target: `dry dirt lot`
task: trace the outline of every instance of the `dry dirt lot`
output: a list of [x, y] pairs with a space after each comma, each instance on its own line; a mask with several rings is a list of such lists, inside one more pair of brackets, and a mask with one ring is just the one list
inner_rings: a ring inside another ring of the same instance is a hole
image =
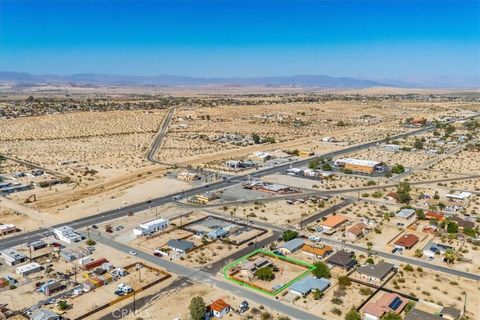
[[249, 105], [247, 100], [243, 106], [222, 106], [195, 109], [185, 108], [177, 110], [163, 149], [160, 153], [160, 158], [164, 160], [178, 161], [193, 160], [204, 155], [222, 152], [226, 158], [234, 151], [241, 148], [230, 143], [220, 143], [215, 140], [226, 134], [237, 134], [241, 136], [248, 137], [255, 133], [264, 138], [269, 137], [280, 143], [308, 137], [314, 140], [319, 140], [325, 136], [331, 136], [352, 143], [357, 143], [375, 139], [403, 131], [399, 120], [409, 117], [425, 116], [430, 118], [434, 114], [439, 114], [451, 106], [449, 104], [437, 105], [422, 103], [397, 105], [385, 102], [383, 103], [343, 101], [333, 101], [318, 103], [288, 103], [268, 105]]
[[[198, 296], [202, 297], [207, 305], [218, 299], [222, 299], [236, 310], [244, 299], [229, 292], [201, 283], [195, 283], [185, 286], [181, 286], [172, 290], [158, 293], [156, 292], [150, 292], [152, 298], [148, 304], [139, 310], [138, 315], [142, 316], [146, 319], [158, 320], [171, 319], [188, 319], [190, 315], [188, 307], [192, 298]], [[247, 319], [259, 320], [262, 319], [262, 314], [270, 314], [276, 320], [280, 315], [260, 305], [254, 301], [248, 301], [250, 308], [245, 314], [239, 315], [231, 311], [225, 318], [234, 320]], [[114, 309], [112, 308], [107, 310], [104, 314], [111, 313]]]
[[396, 289], [408, 294], [417, 296], [418, 298], [444, 306], [453, 306], [463, 311], [465, 295], [467, 300], [466, 307], [466, 315], [475, 320], [480, 310], [480, 297], [478, 293], [480, 286], [478, 282], [429, 270], [418, 269], [414, 267], [414, 271], [404, 271], [401, 265], [400, 271], [386, 286], [387, 288]]
[[[220, 214], [234, 213], [235, 217], [243, 219], [244, 215], [247, 217], [248, 221], [253, 220], [261, 220], [275, 225], [290, 226], [299, 223], [302, 218], [304, 219], [314, 214], [327, 209], [340, 202], [338, 198], [332, 198], [326, 202], [321, 200], [316, 203], [307, 200], [305, 203], [296, 202], [293, 204], [288, 204], [284, 199], [275, 201], [264, 202], [260, 202], [244, 205], [238, 205], [234, 207], [227, 207], [227, 211], [220, 207], [213, 209]], [[300, 194], [298, 198], [302, 197]]]
[[[0, 124], [4, 129], [0, 134], [0, 152], [12, 156], [71, 174], [73, 178], [86, 180], [90, 178], [105, 177], [110, 177], [110, 169], [115, 175], [115, 169], [130, 168], [128, 169], [139, 168], [146, 165], [143, 154], [150, 142], [152, 137], [162, 122], [166, 113], [163, 109], [152, 112], [134, 111], [86, 112], [62, 114], [14, 119], [0, 120]], [[82, 171], [86, 166], [99, 172], [93, 176], [89, 175], [84, 176]], [[59, 161], [77, 161], [77, 163], [64, 166], [59, 165]]]
[[447, 172], [457, 172], [471, 174], [480, 174], [480, 161], [471, 161], [474, 159], [480, 159], [480, 153], [475, 151], [464, 150], [450, 157], [439, 162], [438, 164], [434, 165], [433, 169], [439, 170]]

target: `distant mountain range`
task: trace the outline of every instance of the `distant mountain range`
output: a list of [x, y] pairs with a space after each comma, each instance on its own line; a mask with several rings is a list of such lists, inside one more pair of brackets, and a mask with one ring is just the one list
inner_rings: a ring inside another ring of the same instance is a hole
[[461, 79], [444, 77], [437, 77], [423, 78], [419, 81], [397, 80], [373, 80], [344, 77], [334, 77], [323, 75], [302, 75], [288, 76], [254, 77], [243, 78], [239, 77], [223, 78], [208, 78], [170, 75], [146, 76], [115, 75], [90, 73], [67, 75], [35, 75], [27, 73], [13, 72], [0, 72], [0, 83], [39, 85], [44, 84], [66, 84], [108, 86], [156, 86], [179, 87], [214, 86], [251, 86], [284, 87], [353, 88], [384, 87], [436, 88], [479, 88], [480, 78]]

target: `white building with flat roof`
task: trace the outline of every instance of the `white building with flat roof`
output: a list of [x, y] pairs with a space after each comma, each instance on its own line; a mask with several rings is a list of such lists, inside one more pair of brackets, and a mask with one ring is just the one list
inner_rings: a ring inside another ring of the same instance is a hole
[[28, 264], [20, 266], [16, 268], [16, 273], [19, 275], [24, 276], [24, 277], [36, 272], [38, 272], [42, 270], [42, 266], [39, 264], [35, 262], [33, 262]]
[[58, 239], [69, 244], [81, 241], [82, 239], [81, 235], [75, 232], [73, 228], [68, 226], [63, 226], [61, 227], [55, 228], [53, 232]]
[[465, 191], [461, 192], [452, 194], [446, 194], [446, 198], [454, 200], [459, 200], [463, 201], [468, 199], [472, 194], [470, 192], [466, 192]]
[[154, 220], [153, 220], [143, 223], [142, 223], [137, 227], [133, 229], [133, 234], [136, 236], [148, 235], [153, 233], [156, 232], [161, 231], [167, 228], [169, 224], [169, 219], [159, 218]]
[[3, 235], [18, 231], [17, 230], [17, 227], [13, 224], [1, 224], [0, 227], [0, 235]]

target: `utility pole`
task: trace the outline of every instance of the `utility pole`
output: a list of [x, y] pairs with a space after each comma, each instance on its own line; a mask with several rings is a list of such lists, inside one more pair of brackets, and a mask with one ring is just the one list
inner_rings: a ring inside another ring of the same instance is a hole
[[135, 290], [133, 290], [133, 312], [135, 315], [136, 311], [136, 303]]

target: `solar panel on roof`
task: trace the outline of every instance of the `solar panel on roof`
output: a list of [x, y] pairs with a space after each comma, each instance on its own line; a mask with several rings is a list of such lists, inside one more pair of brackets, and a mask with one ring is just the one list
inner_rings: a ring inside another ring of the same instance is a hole
[[402, 304], [402, 300], [398, 297], [395, 297], [393, 301], [390, 303], [388, 307], [392, 310], [396, 311], [401, 304]]

